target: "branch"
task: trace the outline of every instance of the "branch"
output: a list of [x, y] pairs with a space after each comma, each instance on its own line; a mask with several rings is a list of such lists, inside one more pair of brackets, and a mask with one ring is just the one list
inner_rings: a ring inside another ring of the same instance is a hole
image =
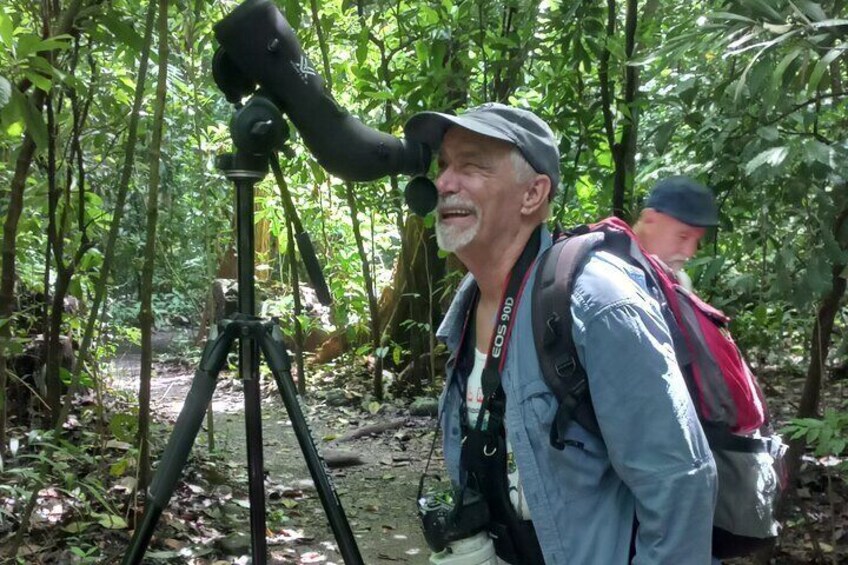
[[787, 111], [768, 121], [764, 125], [766, 126], [771, 125], [810, 105], [816, 104], [824, 100], [831, 98], [838, 98], [844, 96], [846, 92], [841, 91], [839, 92], [834, 92], [824, 93], [797, 104]]
[[[606, 135], [609, 148], [611, 152], [614, 150], [615, 142], [615, 134], [613, 116], [611, 107], [614, 94], [614, 87], [611, 83], [609, 77], [609, 66], [610, 52], [606, 44], [599, 63], [598, 74], [600, 85], [602, 104], [602, 110]], [[615, 11], [616, 9], [615, 0], [607, 0], [608, 11], [607, 16], [606, 38], [607, 42], [611, 39], [615, 31]]]

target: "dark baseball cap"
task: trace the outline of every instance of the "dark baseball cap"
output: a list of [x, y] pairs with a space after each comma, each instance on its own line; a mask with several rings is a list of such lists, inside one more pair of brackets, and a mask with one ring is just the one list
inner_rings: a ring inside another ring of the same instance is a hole
[[433, 152], [437, 152], [448, 129], [454, 125], [481, 135], [504, 141], [516, 146], [527, 161], [537, 173], [547, 175], [551, 181], [551, 197], [555, 192], [560, 182], [558, 144], [551, 128], [541, 119], [532, 112], [498, 103], [489, 103], [469, 109], [460, 115], [454, 115], [429, 111], [413, 115], [404, 126], [405, 138], [423, 143], [431, 148]]
[[718, 210], [713, 192], [708, 188], [686, 176], [674, 176], [659, 181], [650, 192], [646, 204], [646, 208], [651, 208], [668, 215], [688, 225], [699, 227], [713, 227], [718, 225]]

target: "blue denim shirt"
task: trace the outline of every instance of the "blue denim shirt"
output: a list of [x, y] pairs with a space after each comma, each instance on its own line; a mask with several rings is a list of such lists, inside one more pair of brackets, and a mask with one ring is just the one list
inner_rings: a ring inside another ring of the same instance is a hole
[[[628, 562], [635, 511], [639, 523], [634, 564], [709, 564], [713, 515], [717, 485], [715, 465], [675, 359], [673, 344], [658, 303], [652, 296], [641, 271], [606, 251], [592, 252], [576, 279], [572, 302], [574, 340], [581, 363], [587, 371], [591, 394], [603, 441], [573, 421], [567, 430], [568, 445], [560, 452], [549, 445], [549, 433], [558, 403], [544, 381], [536, 355], [531, 322], [531, 296], [535, 272], [529, 277], [517, 311], [501, 381], [507, 398], [505, 422], [534, 526], [548, 565], [622, 565]], [[446, 467], [454, 483], [460, 484], [461, 404], [465, 385], [455, 368], [466, 315], [473, 302], [475, 282], [469, 275], [463, 282], [437, 334], [451, 352], [440, 409]], [[550, 246], [550, 235], [545, 232], [541, 250]]]

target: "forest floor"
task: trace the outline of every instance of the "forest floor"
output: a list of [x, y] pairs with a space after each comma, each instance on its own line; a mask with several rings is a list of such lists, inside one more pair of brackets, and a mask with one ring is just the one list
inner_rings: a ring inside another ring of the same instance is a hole
[[[422, 536], [415, 511], [416, 492], [432, 441], [435, 419], [430, 416], [412, 416], [403, 404], [373, 402], [365, 392], [367, 378], [354, 378], [358, 368], [337, 363], [310, 372], [310, 394], [301, 400], [301, 408], [309, 423], [313, 439], [331, 469], [332, 478], [365, 563], [427, 563], [429, 552]], [[162, 519], [147, 557], [181, 563], [247, 563], [250, 552], [246, 438], [243, 389], [236, 373], [222, 373], [213, 400], [215, 450], [210, 455], [205, 424], [199, 435], [183, 480]], [[343, 563], [295, 433], [272, 375], [263, 369], [261, 389], [267, 525], [270, 563]], [[172, 362], [157, 363], [152, 393], [152, 410], [163, 425], [162, 432], [170, 432], [194, 377], [194, 367]], [[115, 359], [114, 387], [130, 391], [137, 391], [138, 353], [124, 353]], [[352, 440], [345, 435], [369, 430], [375, 425], [379, 430]], [[438, 470], [442, 463], [436, 454], [433, 465]]]
[[[409, 401], [374, 402], [367, 393], [370, 381], [363, 362], [347, 360], [308, 368], [309, 395], [300, 403], [318, 448], [332, 468], [332, 477], [366, 565], [390, 563], [427, 564], [429, 551], [423, 539], [415, 511], [416, 490], [433, 440], [434, 417], [410, 415]], [[178, 486], [156, 529], [145, 563], [184, 563], [190, 565], [249, 564], [250, 536], [243, 390], [235, 373], [222, 373], [213, 400], [215, 450], [210, 452], [205, 426], [198, 437]], [[262, 381], [262, 410], [267, 532], [271, 563], [343, 563], [273, 377], [265, 372]], [[798, 491], [772, 563], [848, 563], [848, 493], [839, 459], [806, 457]], [[100, 519], [101, 528], [89, 528], [72, 536], [74, 547], [70, 549], [68, 509], [72, 506], [59, 488], [41, 491], [31, 535], [22, 549], [25, 559], [9, 563], [119, 563], [130, 538], [126, 527]], [[195, 370], [192, 363], [172, 353], [161, 356], [155, 366], [151, 406], [157, 423], [153, 431], [156, 462], [186, 397]], [[784, 425], [795, 411], [803, 376], [763, 370], [760, 374], [777, 426]], [[116, 413], [136, 401], [140, 356], [130, 349], [115, 356], [110, 372], [112, 392], [119, 399], [112, 408]], [[106, 485], [114, 506], [128, 508], [127, 477], [113, 472]], [[848, 397], [844, 386], [828, 387], [837, 393], [824, 400], [831, 407], [843, 406]], [[438, 475], [443, 469], [438, 448], [430, 471]], [[172, 335], [159, 334], [156, 346], [165, 351]], [[382, 429], [351, 440], [349, 434], [376, 429]], [[122, 461], [118, 455], [102, 463], [100, 467]], [[109, 441], [112, 451], [129, 448]], [[57, 513], [64, 498], [65, 516]]]

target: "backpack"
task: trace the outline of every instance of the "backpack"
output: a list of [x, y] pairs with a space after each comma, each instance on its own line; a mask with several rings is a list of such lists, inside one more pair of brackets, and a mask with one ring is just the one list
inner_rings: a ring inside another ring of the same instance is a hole
[[762, 391], [727, 329], [729, 318], [681, 286], [663, 264], [640, 248], [629, 226], [617, 218], [609, 218], [589, 226], [582, 226], [565, 233], [540, 258], [532, 297], [532, 323], [536, 347], [545, 381], [560, 402], [551, 430], [551, 446], [561, 450], [565, 447], [564, 434], [571, 421], [576, 421], [591, 433], [601, 436], [592, 406], [587, 376], [579, 361], [572, 337], [571, 297], [575, 277], [589, 252], [595, 250], [610, 251], [643, 271], [647, 279], [654, 287], [673, 339], [678, 362], [716, 463], [718, 478], [718, 497], [713, 522], [713, 555], [721, 559], [747, 555], [775, 544], [779, 527], [775, 514], [778, 498], [785, 487], [783, 459], [786, 447], [772, 429]]

